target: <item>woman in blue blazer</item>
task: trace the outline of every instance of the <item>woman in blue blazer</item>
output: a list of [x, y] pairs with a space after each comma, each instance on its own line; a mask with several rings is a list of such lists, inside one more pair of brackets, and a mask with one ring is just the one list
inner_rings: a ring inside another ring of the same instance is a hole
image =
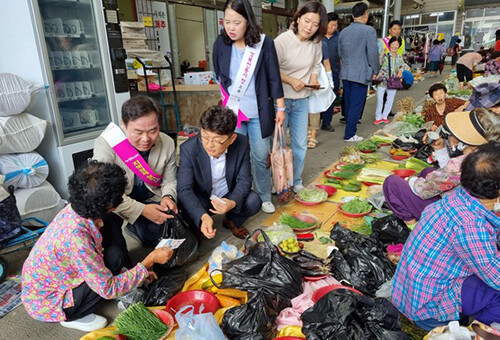
[[[285, 105], [278, 61], [273, 40], [261, 34], [259, 28], [256, 23], [254, 14], [248, 0], [228, 0], [224, 7], [224, 28], [214, 43], [213, 54], [214, 71], [222, 87], [226, 93], [230, 94], [233, 89], [233, 84], [237, 83], [237, 75], [247, 46], [254, 47], [263, 39], [261, 51], [248, 87], [239, 102], [239, 108], [250, 120], [241, 122], [241, 127], [235, 131], [249, 137], [250, 143], [253, 183], [254, 189], [262, 201], [262, 210], [267, 213], [273, 213], [275, 209], [271, 201], [271, 171], [267, 167], [267, 157], [270, 150], [272, 137], [276, 123], [283, 124], [285, 117]], [[274, 105], [276, 99], [277, 112]]]

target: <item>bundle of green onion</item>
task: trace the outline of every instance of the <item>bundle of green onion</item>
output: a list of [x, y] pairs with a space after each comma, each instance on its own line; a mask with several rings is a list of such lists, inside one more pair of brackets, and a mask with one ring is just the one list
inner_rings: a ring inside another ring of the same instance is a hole
[[134, 340], [159, 340], [168, 330], [168, 326], [161, 322], [143, 303], [139, 302], [129, 307], [117, 316], [114, 323], [117, 328], [116, 333], [119, 334], [125, 335], [127, 339]]

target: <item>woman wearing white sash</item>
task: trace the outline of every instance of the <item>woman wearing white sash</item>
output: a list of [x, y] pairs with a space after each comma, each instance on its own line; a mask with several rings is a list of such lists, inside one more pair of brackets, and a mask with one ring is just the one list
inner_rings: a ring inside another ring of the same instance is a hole
[[302, 174], [304, 167], [307, 148], [307, 139], [309, 104], [308, 98], [311, 93], [311, 86], [318, 85], [318, 76], [322, 59], [322, 47], [321, 42], [326, 30], [328, 21], [325, 8], [321, 3], [314, 1], [308, 1], [301, 6], [294, 15], [291, 29], [279, 35], [275, 40], [275, 44], [285, 96], [286, 114], [285, 127], [289, 126], [293, 153], [294, 192], [298, 191], [303, 188], [302, 179]]
[[[271, 201], [271, 173], [267, 166], [267, 157], [270, 151], [271, 139], [275, 127], [275, 123], [282, 124], [285, 118], [285, 105], [279, 71], [279, 67], [273, 40], [260, 34], [260, 30], [256, 23], [254, 14], [248, 0], [228, 0], [224, 7], [224, 28], [214, 44], [213, 53], [214, 70], [221, 86], [221, 91], [229, 96], [225, 104], [238, 114], [238, 127], [236, 132], [249, 137], [250, 143], [253, 186], [262, 201], [262, 210], [267, 213], [273, 213], [275, 209]], [[275, 99], [277, 106], [276, 113], [274, 103]]]

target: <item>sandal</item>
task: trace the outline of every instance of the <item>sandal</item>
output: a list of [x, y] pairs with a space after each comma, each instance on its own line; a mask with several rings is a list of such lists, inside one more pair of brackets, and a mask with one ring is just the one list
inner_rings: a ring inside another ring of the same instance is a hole
[[314, 139], [310, 139], [309, 138], [308, 143], [307, 145], [308, 149], [312, 149], [316, 147], [318, 142], [318, 141]]

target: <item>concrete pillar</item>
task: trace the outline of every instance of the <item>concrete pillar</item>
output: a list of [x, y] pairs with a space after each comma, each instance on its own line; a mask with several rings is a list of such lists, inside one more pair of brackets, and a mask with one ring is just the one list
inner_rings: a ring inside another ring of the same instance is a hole
[[389, 10], [389, 4], [390, 0], [385, 0], [384, 3], [384, 4], [383, 25], [381, 35], [382, 38], [386, 36], [388, 28]]
[[334, 0], [322, 0], [322, 4], [323, 4], [325, 8], [327, 13], [335, 11], [334, 10]]
[[250, 3], [252, 7], [252, 9], [255, 15], [256, 19], [258, 25], [262, 25], [262, 9], [261, 0], [250, 0]]
[[401, 20], [401, 10], [402, 0], [395, 0], [394, 2], [393, 19], [394, 20]]

